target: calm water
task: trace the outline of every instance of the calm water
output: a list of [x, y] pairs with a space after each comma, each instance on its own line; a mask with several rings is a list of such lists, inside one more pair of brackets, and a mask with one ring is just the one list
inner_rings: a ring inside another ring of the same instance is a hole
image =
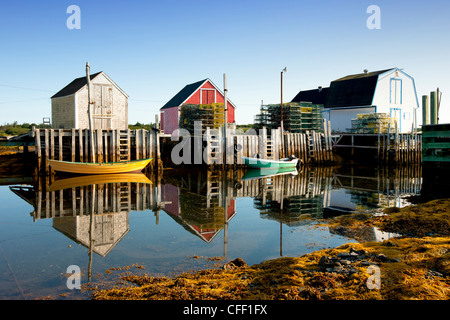
[[[47, 296], [57, 299], [63, 294], [71, 292], [70, 298], [77, 297], [66, 287], [66, 271], [68, 266], [77, 265], [81, 268], [83, 284], [109, 268], [141, 264], [147, 273], [170, 275], [199, 267], [213, 257], [223, 257], [223, 262], [240, 257], [250, 265], [281, 256], [297, 256], [320, 249], [358, 241], [340, 230], [340, 234], [325, 227], [315, 226], [318, 219], [360, 211], [376, 212], [385, 207], [409, 205], [408, 197], [420, 193], [422, 180], [420, 167], [391, 170], [352, 168], [307, 168], [297, 172], [274, 172], [264, 177], [258, 177], [258, 171], [212, 172], [202, 171], [178, 172], [168, 170], [161, 178], [138, 176], [65, 178], [54, 181], [39, 181], [28, 184], [19, 181], [0, 186], [0, 299], [31, 299]], [[369, 227], [364, 233], [364, 240], [382, 240], [391, 236]]]

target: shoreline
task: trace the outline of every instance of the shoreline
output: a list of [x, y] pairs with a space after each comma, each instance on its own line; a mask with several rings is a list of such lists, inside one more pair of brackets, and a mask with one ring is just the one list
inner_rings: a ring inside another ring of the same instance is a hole
[[139, 275], [129, 271], [120, 278], [120, 285], [113, 285], [107, 288], [100, 288], [88, 285], [83, 289], [90, 294], [93, 300], [271, 300], [405, 300], [413, 299], [424, 300], [450, 300], [450, 199], [438, 199], [423, 204], [413, 205], [400, 209], [387, 209], [384, 216], [372, 216], [356, 214], [342, 216], [323, 221], [324, 226], [356, 229], [362, 226], [376, 226], [384, 230], [404, 235], [381, 242], [350, 243], [331, 249], [323, 249], [297, 257], [283, 257], [248, 266], [243, 260], [238, 258], [215, 268], [183, 273], [174, 277], [155, 277], [145, 274]]

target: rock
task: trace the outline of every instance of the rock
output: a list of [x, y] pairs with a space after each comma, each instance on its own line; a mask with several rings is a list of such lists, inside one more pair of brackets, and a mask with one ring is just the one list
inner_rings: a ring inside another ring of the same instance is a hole
[[335, 266], [332, 270], [332, 272], [342, 272], [344, 271], [344, 267], [341, 265], [337, 266]]
[[351, 254], [347, 252], [341, 252], [343, 253], [339, 253], [337, 256], [337, 257], [342, 258], [346, 258], [351, 257]]
[[327, 256], [322, 256], [319, 261], [319, 266], [322, 267], [329, 267], [340, 266], [339, 259], [333, 258], [331, 258]]
[[351, 261], [346, 259], [342, 259], [344, 260], [340, 260], [340, 264], [343, 265], [350, 265], [351, 263]]
[[330, 266], [334, 263], [330, 257], [326, 256], [322, 256], [319, 261], [319, 266], [326, 267], [326, 266]]
[[358, 270], [352, 267], [353, 268], [351, 268], [347, 271], [349, 274], [353, 274], [358, 273]]
[[384, 262], [385, 262], [389, 261], [389, 257], [388, 259], [387, 256], [381, 253], [376, 256], [376, 257], [379, 261]]
[[396, 243], [390, 240], [388, 240], [384, 242], [383, 245], [391, 247], [396, 247], [400, 246]]
[[357, 254], [359, 255], [363, 255], [367, 254], [367, 251], [363, 249], [361, 250], [357, 250], [353, 248], [350, 249], [351, 254], [352, 252]]
[[428, 270], [425, 276], [426, 279], [433, 279], [435, 277], [443, 277], [443, 274], [437, 271], [432, 270]]
[[236, 268], [247, 267], [247, 265], [244, 260], [240, 258], [237, 258], [225, 264], [223, 267], [224, 270], [232, 270]]

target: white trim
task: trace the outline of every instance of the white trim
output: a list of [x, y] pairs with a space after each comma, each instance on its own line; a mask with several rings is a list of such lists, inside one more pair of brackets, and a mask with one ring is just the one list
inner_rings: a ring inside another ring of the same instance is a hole
[[[225, 96], [223, 92], [208, 78], [207, 80], [211, 83], [218, 92], [221, 93], [221, 94], [224, 98], [225, 100]], [[234, 103], [228, 98], [227, 100], [236, 110], [236, 107]]]
[[198, 90], [200, 88], [210, 79], [205, 79], [205, 81], [198, 86], [200, 87], [197, 87], [197, 89], [193, 91], [194, 92], [190, 95], [183, 101], [182, 102], [180, 105], [184, 104], [184, 103], [192, 97]]
[[[225, 96], [223, 92], [218, 88], [217, 87], [208, 77], [204, 82], [200, 84], [198, 88], [181, 103], [182, 104], [183, 104], [193, 96], [198, 90], [198, 89], [202, 89], [201, 87], [207, 82], [209, 82], [225, 99]], [[236, 105], [229, 99], [227, 99], [228, 103], [231, 104], [236, 110]], [[213, 90], [210, 88], [209, 88], [209, 89]]]
[[[124, 95], [128, 98], [130, 96], [124, 92], [113, 80], [102, 71], [103, 72], [101, 72], [96, 76], [100, 76], [98, 75], [103, 74], [107, 79], [109, 81]], [[95, 76], [94, 80], [96, 78]]]
[[212, 88], [201, 88], [200, 86], [200, 104], [203, 104], [202, 101], [203, 103], [202, 99], [203, 101], [203, 96], [202, 91], [214, 91], [214, 102], [215, 104], [217, 100], [216, 97], [217, 90]]

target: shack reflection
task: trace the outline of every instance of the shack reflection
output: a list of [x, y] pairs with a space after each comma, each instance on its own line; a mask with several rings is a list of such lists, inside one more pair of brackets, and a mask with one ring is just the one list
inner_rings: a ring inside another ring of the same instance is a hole
[[[422, 183], [421, 166], [388, 170], [384, 168], [367, 170], [348, 167], [306, 167], [299, 171], [288, 171], [214, 170], [169, 171], [151, 180], [143, 174], [100, 176], [82, 176], [53, 181], [41, 179], [32, 186], [11, 186], [10, 190], [35, 207], [31, 214], [34, 221], [41, 219], [53, 219], [52, 224], [55, 229], [74, 241], [103, 257], [107, 256], [129, 231], [129, 214], [133, 211], [148, 211], [154, 213], [158, 225], [160, 213], [164, 212], [190, 233], [207, 243], [211, 243], [223, 229], [224, 257], [227, 252], [229, 222], [237, 215], [236, 198], [253, 198], [254, 208], [259, 210], [261, 218], [280, 222], [280, 254], [282, 254], [282, 226], [295, 227], [319, 219], [337, 215], [409, 204], [406, 197], [420, 193]], [[381, 240], [388, 235], [373, 228], [364, 232], [364, 238], [357, 241]], [[356, 237], [339, 229], [330, 229], [330, 233]]]

